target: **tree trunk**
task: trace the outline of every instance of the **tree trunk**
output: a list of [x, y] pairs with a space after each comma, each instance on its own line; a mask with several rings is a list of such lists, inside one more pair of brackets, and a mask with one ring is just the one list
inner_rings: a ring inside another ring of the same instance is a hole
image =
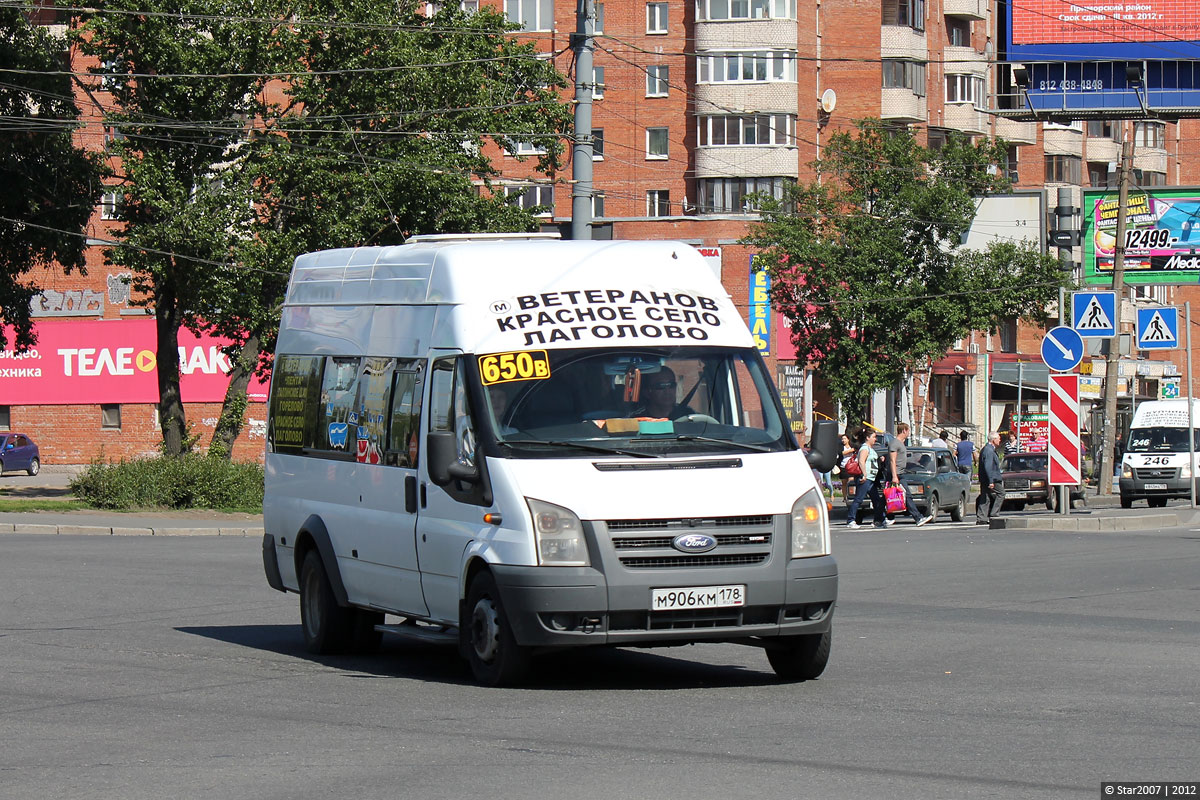
[[230, 381], [223, 403], [222, 409], [210, 444], [209, 455], [231, 460], [234, 443], [240, 434], [244, 424], [246, 410], [248, 402], [247, 391], [262, 350], [260, 337], [251, 333], [242, 345], [236, 357], [231, 364]]
[[174, 290], [167, 282], [156, 294], [155, 301], [157, 361], [157, 377], [159, 393], [159, 412], [164, 454], [170, 457], [182, 456], [186, 447], [186, 419], [180, 391], [180, 366], [178, 340], [180, 318]]

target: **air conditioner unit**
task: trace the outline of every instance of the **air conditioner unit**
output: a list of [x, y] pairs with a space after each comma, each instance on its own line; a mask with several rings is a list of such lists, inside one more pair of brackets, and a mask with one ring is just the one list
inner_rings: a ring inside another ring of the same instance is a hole
[[968, 347], [968, 352], [972, 354], [978, 354], [980, 351], [979, 345], [976, 343], [970, 343]]

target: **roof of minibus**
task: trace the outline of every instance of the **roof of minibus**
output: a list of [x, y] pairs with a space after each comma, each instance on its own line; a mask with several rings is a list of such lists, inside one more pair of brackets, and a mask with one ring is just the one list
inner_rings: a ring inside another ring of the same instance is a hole
[[605, 288], [610, 285], [687, 288], [708, 294], [727, 295], [716, 275], [693, 246], [677, 241], [569, 241], [511, 235], [422, 237], [400, 246], [345, 248], [315, 252], [297, 256], [289, 284], [287, 305], [316, 305], [457, 304], [569, 286], [580, 290]]

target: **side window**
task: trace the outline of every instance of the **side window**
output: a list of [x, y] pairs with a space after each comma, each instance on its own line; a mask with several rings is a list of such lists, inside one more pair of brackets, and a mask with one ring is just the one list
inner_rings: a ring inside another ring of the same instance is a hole
[[350, 455], [355, 447], [354, 439], [357, 435], [357, 430], [351, 431], [352, 426], [357, 427], [359, 415], [355, 406], [361, 358], [355, 357], [327, 357], [321, 387], [319, 420], [317, 425], [315, 449]]
[[324, 412], [319, 406], [320, 377], [324, 359], [320, 357], [304, 356], [280, 356], [276, 362], [272, 377], [269, 435], [273, 451], [283, 453], [299, 453], [314, 446], [318, 419]]
[[352, 422], [351, 431], [356, 437], [355, 458], [360, 463], [379, 464], [383, 462], [383, 453], [386, 446], [387, 420], [395, 359], [382, 357], [368, 357], [363, 359], [361, 373], [358, 379], [358, 393], [355, 407], [356, 425]]
[[458, 459], [464, 463], [475, 465], [475, 434], [462, 373], [463, 360], [447, 358], [436, 361], [432, 367], [431, 404], [430, 415], [432, 431], [452, 431], [455, 435]]
[[416, 365], [400, 364], [394, 376], [386, 464], [408, 468], [415, 468], [418, 464], [422, 379]]
[[945, 453], [939, 453], [939, 468], [950, 472], [957, 471], [953, 460], [949, 454]]

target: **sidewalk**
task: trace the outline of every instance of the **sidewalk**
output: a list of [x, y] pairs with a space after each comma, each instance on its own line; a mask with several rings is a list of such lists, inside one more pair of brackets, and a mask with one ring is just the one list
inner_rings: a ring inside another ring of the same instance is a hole
[[[74, 511], [0, 512], [0, 533], [95, 535], [141, 535], [174, 536], [198, 535], [259, 536], [263, 534], [262, 515], [227, 513], [203, 510], [133, 513], [92, 510]], [[7, 499], [44, 499], [53, 500], [70, 498], [69, 481], [85, 467], [79, 466], [46, 465], [37, 476], [12, 473], [0, 477], [0, 497]]]

